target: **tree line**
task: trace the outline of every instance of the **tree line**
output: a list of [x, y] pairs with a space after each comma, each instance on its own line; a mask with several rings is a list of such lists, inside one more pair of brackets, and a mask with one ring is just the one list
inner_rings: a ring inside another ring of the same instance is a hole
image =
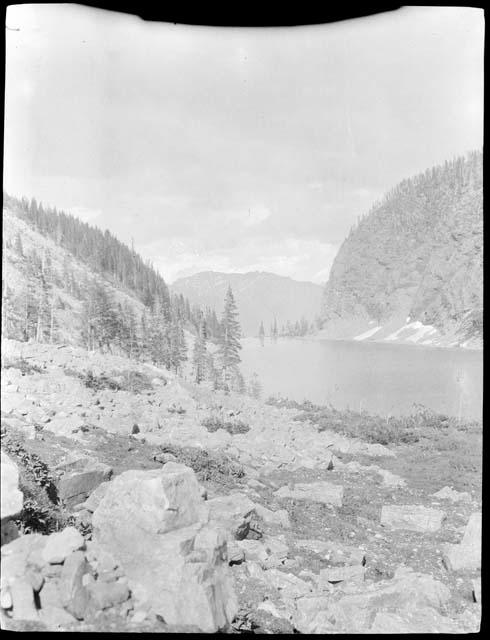
[[[49, 343], [64, 341], [74, 342], [90, 350], [108, 351], [162, 366], [181, 374], [185, 362], [189, 360], [186, 333], [195, 336], [191, 359], [192, 374], [197, 384], [208, 380], [215, 389], [224, 388], [260, 396], [260, 384], [255, 376], [247, 385], [240, 371], [240, 328], [237, 309], [231, 288], [227, 292], [221, 321], [213, 309], [193, 305], [181, 294], [170, 294], [163, 278], [131, 250], [116, 239], [53, 209], [45, 209], [34, 201], [18, 200], [4, 195], [4, 201], [23, 219], [43, 235], [51, 236], [59, 246], [63, 246], [62, 238], [66, 238], [62, 262], [54, 260], [48, 247], [25, 249], [19, 233], [11, 244], [4, 239], [2, 290], [2, 336], [25, 341], [32, 340]], [[13, 289], [9, 284], [5, 267], [7, 249], [12, 251], [23, 277], [23, 286]], [[99, 261], [98, 251], [108, 237], [113, 239], [113, 255], [120, 256], [121, 262], [115, 261], [116, 270], [107, 272], [107, 263]], [[129, 255], [136, 266], [136, 279], [125, 280], [116, 274], [130, 273], [123, 265]], [[86, 251], [71, 251], [72, 244], [88, 228], [90, 242], [83, 242]], [[133, 288], [138, 279], [146, 288], [136, 304]], [[69, 253], [89, 266], [80, 276]], [[72, 302], [64, 293], [79, 301], [80, 313], [73, 313]], [[215, 345], [213, 354], [208, 347], [210, 343]], [[56, 216], [64, 222], [54, 223]], [[120, 293], [128, 293], [133, 299]]]
[[[301, 319], [294, 322], [288, 321], [282, 325], [279, 331], [276, 319], [276, 317], [270, 327], [269, 337], [273, 342], [277, 341], [278, 337], [302, 337], [313, 334], [316, 332], [319, 327], [319, 319], [317, 320], [316, 325], [313, 323], [309, 323], [303, 316]], [[258, 337], [262, 345], [264, 345], [266, 334], [263, 321], [261, 321], [258, 332]]]

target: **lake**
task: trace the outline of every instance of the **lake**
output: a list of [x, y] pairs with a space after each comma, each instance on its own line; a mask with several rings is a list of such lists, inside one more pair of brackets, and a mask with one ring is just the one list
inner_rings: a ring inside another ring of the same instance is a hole
[[318, 404], [331, 404], [336, 408], [362, 409], [383, 415], [398, 415], [412, 413], [414, 403], [422, 404], [431, 409], [454, 416], [481, 418], [483, 387], [483, 353], [478, 351], [352, 341], [279, 338], [276, 344], [266, 339], [263, 348], [257, 338], [242, 339], [242, 371], [247, 379], [256, 371], [262, 384], [264, 399], [271, 395], [280, 395], [298, 401], [308, 400]]

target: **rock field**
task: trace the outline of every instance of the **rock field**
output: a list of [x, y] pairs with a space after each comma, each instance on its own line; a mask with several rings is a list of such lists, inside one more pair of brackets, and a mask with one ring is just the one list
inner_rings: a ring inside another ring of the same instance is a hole
[[[296, 410], [274, 407], [235, 393], [216, 392], [184, 382], [165, 370], [115, 356], [92, 353], [66, 346], [23, 343], [7, 340], [3, 344], [2, 397], [1, 625], [4, 629], [31, 630], [271, 633], [462, 633], [479, 631], [481, 614], [481, 520], [480, 469], [450, 486], [418, 482], [416, 445], [387, 446], [342, 436], [337, 430], [318, 430], [312, 422], [294, 420]], [[220, 428], [211, 431], [202, 424], [211, 417], [224, 424], [248, 424], [249, 431]], [[456, 460], [449, 455], [439, 462], [461, 476]]]

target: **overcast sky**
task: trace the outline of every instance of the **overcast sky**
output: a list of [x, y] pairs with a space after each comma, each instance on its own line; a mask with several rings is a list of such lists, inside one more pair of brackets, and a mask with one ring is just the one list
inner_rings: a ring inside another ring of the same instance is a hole
[[112, 232], [152, 260], [168, 281], [203, 270], [232, 271], [265, 270], [303, 280], [326, 281], [334, 255], [357, 217], [400, 180], [437, 163], [482, 146], [483, 92], [483, 11], [469, 8], [409, 7], [396, 12], [330, 25], [273, 29], [218, 28], [146, 23], [138, 18], [77, 5], [12, 5], [7, 12], [6, 124], [4, 189], [14, 195], [33, 196]]

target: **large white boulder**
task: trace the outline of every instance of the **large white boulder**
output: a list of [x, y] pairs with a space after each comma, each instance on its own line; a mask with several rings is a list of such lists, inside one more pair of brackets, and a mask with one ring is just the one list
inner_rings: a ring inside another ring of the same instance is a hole
[[19, 488], [19, 472], [17, 466], [8, 455], [2, 452], [1, 457], [1, 521], [3, 522], [18, 515], [22, 509], [23, 505], [23, 495]]
[[185, 465], [169, 462], [160, 469], [147, 471], [128, 471], [115, 478], [109, 485], [93, 516], [93, 535], [95, 543], [110, 551], [124, 571], [137, 608], [149, 610], [163, 617], [168, 624], [194, 625], [204, 632], [214, 632], [228, 627], [237, 611], [237, 603], [228, 567], [226, 537], [208, 524], [208, 511], [193, 471]]

